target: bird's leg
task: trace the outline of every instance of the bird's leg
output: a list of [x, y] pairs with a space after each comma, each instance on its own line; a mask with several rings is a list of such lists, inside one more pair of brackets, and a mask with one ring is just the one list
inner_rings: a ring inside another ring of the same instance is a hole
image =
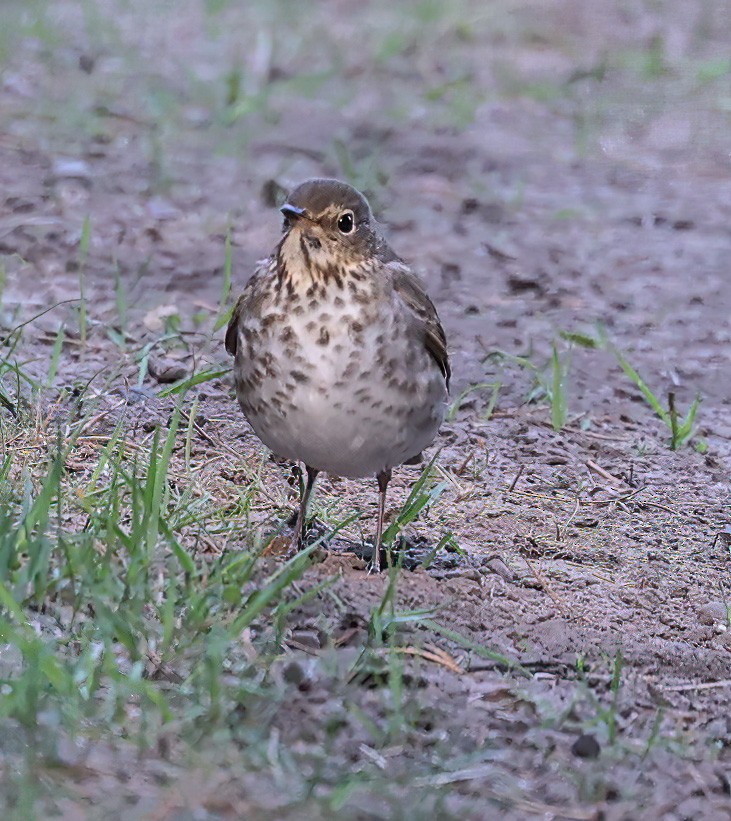
[[378, 473], [377, 478], [379, 490], [379, 503], [377, 529], [372, 562], [371, 565], [371, 571], [379, 573], [381, 569], [380, 554], [383, 532], [385, 509], [386, 494], [388, 485], [392, 475], [392, 470], [389, 468]]
[[295, 550], [301, 549], [304, 545], [304, 537], [305, 533], [307, 508], [313, 487], [319, 471], [306, 465], [307, 478], [305, 486], [301, 495], [300, 504], [293, 535], [292, 541], [292, 545]]

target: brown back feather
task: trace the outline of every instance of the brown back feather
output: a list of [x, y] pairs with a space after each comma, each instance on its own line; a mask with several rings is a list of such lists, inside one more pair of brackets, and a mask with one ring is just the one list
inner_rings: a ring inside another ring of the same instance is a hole
[[444, 376], [447, 388], [449, 388], [451, 370], [448, 357], [446, 337], [435, 307], [428, 295], [419, 277], [402, 264], [393, 264], [389, 266], [393, 272], [393, 287], [422, 327], [424, 335], [424, 343], [427, 350], [439, 367]]
[[265, 276], [272, 269], [273, 259], [261, 262], [247, 283], [235, 306], [225, 334], [225, 348], [230, 355], [235, 356], [238, 348], [238, 333], [240, 320], [242, 315], [259, 310], [266, 296], [266, 288], [262, 286]]
[[243, 297], [240, 297], [235, 306], [230, 320], [228, 324], [225, 336], [225, 349], [230, 355], [235, 356], [238, 348], [238, 328], [242, 303]]

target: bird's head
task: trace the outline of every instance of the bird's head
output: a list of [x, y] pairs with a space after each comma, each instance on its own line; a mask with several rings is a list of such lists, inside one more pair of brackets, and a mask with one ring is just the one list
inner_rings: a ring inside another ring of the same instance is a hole
[[315, 178], [305, 181], [291, 191], [286, 202], [280, 209], [284, 217], [283, 229], [284, 233], [281, 248], [286, 261], [311, 271], [315, 269], [325, 270], [334, 265], [346, 266], [359, 264], [379, 254], [383, 242], [380, 238], [369, 204], [365, 197], [352, 186], [334, 179]]

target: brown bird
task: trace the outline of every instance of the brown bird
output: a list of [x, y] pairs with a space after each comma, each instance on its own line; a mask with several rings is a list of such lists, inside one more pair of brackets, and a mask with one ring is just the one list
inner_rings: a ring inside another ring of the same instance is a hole
[[225, 336], [226, 350], [235, 357], [234, 376], [238, 402], [258, 437], [276, 455], [305, 463], [307, 475], [295, 527], [296, 542], [302, 545], [308, 500], [319, 471], [352, 478], [376, 475], [379, 489], [379, 510], [372, 568], [379, 572], [386, 492], [393, 466], [420, 461], [422, 450], [433, 442], [445, 414], [450, 372], [445, 335], [435, 308], [418, 276], [392, 251], [382, 235], [364, 196], [348, 184], [332, 179], [310, 179], [295, 187], [280, 210], [284, 216], [283, 235], [272, 255], [253, 274], [236, 305]]

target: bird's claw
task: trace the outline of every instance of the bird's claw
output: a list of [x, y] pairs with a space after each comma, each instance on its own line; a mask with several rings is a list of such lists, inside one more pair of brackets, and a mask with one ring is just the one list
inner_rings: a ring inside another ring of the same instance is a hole
[[380, 574], [384, 565], [384, 558], [387, 563], [387, 557], [385, 548], [381, 545], [377, 548], [374, 545], [372, 557], [368, 565], [368, 574]]

